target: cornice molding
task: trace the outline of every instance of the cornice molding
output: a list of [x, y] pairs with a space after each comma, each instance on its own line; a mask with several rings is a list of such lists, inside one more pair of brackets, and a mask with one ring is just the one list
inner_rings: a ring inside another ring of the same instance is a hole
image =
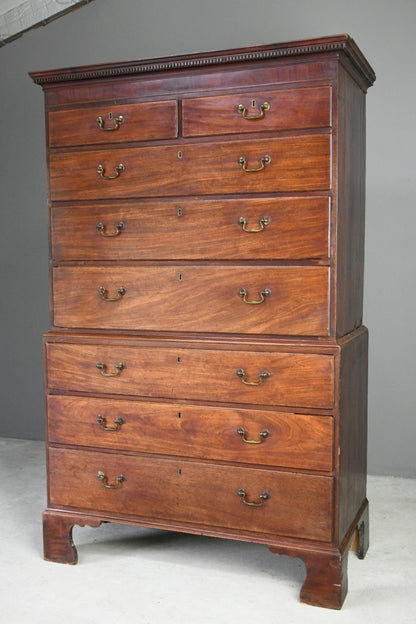
[[352, 38], [347, 35], [339, 35], [317, 39], [304, 40], [286, 43], [197, 54], [185, 55], [135, 61], [95, 65], [37, 72], [30, 72], [30, 76], [36, 84], [42, 85], [72, 81], [89, 80], [94, 80], [103, 78], [131, 76], [137, 74], [150, 73], [207, 67], [212, 66], [261, 61], [293, 56], [334, 52], [344, 53], [363, 77], [368, 86], [372, 85], [375, 79], [375, 74], [371, 67]]

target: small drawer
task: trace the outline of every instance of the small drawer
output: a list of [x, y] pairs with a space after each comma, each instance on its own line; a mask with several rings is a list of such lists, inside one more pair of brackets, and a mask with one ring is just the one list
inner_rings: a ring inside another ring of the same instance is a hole
[[203, 332], [327, 336], [329, 331], [329, 268], [320, 266], [207, 266], [172, 265], [166, 266], [149, 265], [136, 267], [122, 266], [94, 267], [54, 267], [53, 275], [54, 326], [89, 329], [152, 330]]
[[109, 399], [73, 396], [49, 395], [47, 399], [48, 409], [48, 443], [54, 443], [165, 455], [314, 470], [332, 471], [333, 418], [328, 417], [259, 410], [220, 408], [211, 406]]
[[189, 461], [127, 456], [76, 450], [49, 448], [49, 505], [111, 514], [113, 518], [131, 516], [142, 518], [151, 523], [161, 521], [166, 525], [172, 522], [201, 527], [220, 527], [224, 530], [290, 536], [323, 541], [331, 541], [332, 530], [333, 477], [310, 475], [193, 462]]
[[331, 86], [321, 86], [320, 87], [294, 88], [269, 91], [256, 91], [243, 93], [184, 99], [182, 103], [183, 133], [184, 137], [253, 132], [274, 131], [326, 127], [331, 126]]
[[104, 204], [86, 204], [79, 206], [53, 206], [51, 210], [52, 255], [55, 260], [117, 260], [164, 259], [175, 260], [222, 259], [260, 259], [291, 260], [329, 257], [329, 233], [330, 199], [326, 197], [283, 197], [229, 199], [170, 202], [166, 201], [118, 202], [116, 206]]
[[59, 147], [140, 141], [158, 139], [169, 139], [176, 138], [178, 134], [178, 116], [176, 99], [167, 101], [145, 102], [116, 105], [104, 104], [98, 106], [59, 110], [49, 112], [49, 119], [48, 134], [50, 147]]
[[328, 133], [301, 136], [257, 139], [250, 141], [229, 141], [210, 143], [184, 143], [180, 145], [154, 146], [150, 147], [54, 152], [50, 152], [50, 192], [52, 201], [113, 199], [180, 195], [185, 196], [200, 195], [280, 192], [320, 190], [329, 190], [331, 185], [330, 169], [331, 165], [331, 138]]
[[126, 342], [119, 346], [107, 345], [97, 337], [97, 344], [47, 343], [46, 349], [47, 365], [47, 385], [51, 390], [97, 394], [129, 395], [146, 397], [246, 404], [324, 409], [332, 409], [334, 404], [334, 356], [321, 354], [285, 352], [283, 348], [279, 351], [224, 350], [205, 348], [156, 347], [151, 345], [127, 346]]

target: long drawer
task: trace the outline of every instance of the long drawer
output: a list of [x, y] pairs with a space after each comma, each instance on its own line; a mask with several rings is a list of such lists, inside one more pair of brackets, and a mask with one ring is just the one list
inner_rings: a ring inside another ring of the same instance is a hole
[[198, 400], [216, 402], [326, 409], [332, 409], [334, 404], [334, 355], [277, 351], [224, 350], [216, 349], [145, 346], [107, 345], [97, 337], [97, 344], [81, 343], [46, 343], [47, 372], [47, 384], [50, 390], [69, 392], [77, 391], [96, 394], [132, 395], [159, 398]]
[[229, 141], [205, 143], [182, 143], [152, 147], [50, 152], [50, 195], [52, 201], [167, 196], [178, 195], [187, 196], [199, 194], [242, 193], [324, 190], [330, 189], [330, 154], [331, 138], [328, 133], [301, 136], [257, 139], [250, 141]]
[[244, 463], [330, 471], [332, 467], [333, 422], [331, 417], [318, 416], [260, 410], [221, 408], [204, 405], [192, 405], [174, 402], [169, 403], [108, 399], [74, 396], [49, 395], [47, 399], [48, 411], [48, 442], [53, 443], [118, 450]]
[[[333, 479], [329, 477], [280, 472], [250, 468], [234, 467], [185, 461], [116, 455], [105, 453], [49, 448], [49, 504], [55, 506], [105, 512], [115, 517], [128, 515], [140, 517], [148, 521], [178, 522], [203, 527], [221, 527], [221, 530], [238, 530], [258, 533], [289, 536], [326, 541], [330, 541], [332, 536]], [[259, 506], [246, 505], [253, 502]]]
[[216, 259], [271, 259], [291, 260], [329, 257], [329, 224], [330, 202], [329, 197], [269, 197], [209, 200], [157, 201], [118, 202], [114, 205], [102, 204], [90, 204], [63, 206], [52, 206], [51, 222], [52, 256], [57, 261], [65, 260]]
[[54, 322], [56, 327], [204, 332], [299, 335], [309, 336], [328, 335], [329, 295], [329, 268], [319, 267], [206, 266], [154, 266], [136, 267], [123, 266], [99, 267], [56, 267], [53, 271]]
[[331, 88], [327, 86], [296, 88], [263, 91], [257, 90], [244, 93], [192, 98], [184, 98], [182, 102], [183, 136], [199, 136], [219, 134], [271, 131], [329, 126], [331, 122]]

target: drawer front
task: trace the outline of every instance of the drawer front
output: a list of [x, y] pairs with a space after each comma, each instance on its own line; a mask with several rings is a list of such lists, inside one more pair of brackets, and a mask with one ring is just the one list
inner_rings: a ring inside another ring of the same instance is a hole
[[[85, 451], [53, 449], [49, 450], [49, 496], [51, 505], [105, 512], [118, 516], [138, 516], [149, 521], [177, 522], [204, 527], [220, 527], [224, 529], [283, 535], [329, 541], [332, 535], [333, 478], [329, 477], [296, 474], [256, 469], [194, 463], [195, 462], [127, 456]], [[245, 505], [240, 490], [245, 490], [245, 501], [262, 504], [256, 507]], [[112, 489], [104, 487], [105, 483], [119, 486]], [[259, 497], [266, 491], [269, 498], [263, 500]], [[98, 473], [102, 473], [104, 482], [97, 477]]]
[[255, 91], [237, 94], [182, 99], [183, 132], [184, 136], [199, 136], [220, 134], [271, 131], [324, 127], [331, 125], [331, 88], [327, 86], [317, 87], [283, 89], [270, 91]]
[[[196, 143], [172, 145], [110, 150], [96, 150], [64, 152], [51, 152], [50, 157], [50, 192], [52, 201], [69, 200], [82, 200], [181, 195], [291, 191], [326, 190], [330, 189], [330, 135], [318, 135], [210, 143]], [[253, 172], [244, 170], [240, 160], [244, 158], [246, 169], [261, 169]], [[270, 162], [264, 164], [265, 157], [270, 158]], [[100, 165], [102, 176], [96, 171]], [[113, 179], [104, 179], [103, 175]]]
[[[330, 355], [270, 351], [226, 350], [212, 349], [140, 346], [93, 344], [48, 343], [46, 348], [47, 356], [47, 385], [52, 390], [139, 396], [158, 398], [197, 400], [232, 403], [325, 409], [332, 409], [334, 402], [334, 357]], [[103, 368], [97, 368], [97, 363], [103, 364]]]
[[328, 335], [328, 311], [329, 269], [325, 267], [298, 267], [220, 266], [153, 266], [142, 267], [56, 267], [53, 271], [54, 324], [58, 327], [140, 330], [158, 330], [177, 331], [296, 335]]
[[105, 205], [53, 206], [51, 223], [52, 233], [52, 255], [55, 260], [192, 259], [295, 259], [327, 258], [329, 254], [329, 219], [330, 201], [328, 197], [294, 197], [288, 198], [206, 200], [173, 202], [145, 201], [134, 204], [121, 202], [114, 206]]
[[224, 408], [176, 403], [165, 403], [68, 396], [50, 395], [47, 400], [48, 406], [48, 439], [50, 443], [55, 443], [204, 459], [330, 471], [332, 467], [333, 422], [331, 417], [327, 417], [269, 411]]
[[177, 104], [176, 100], [167, 101], [134, 103], [118, 105], [103, 104], [80, 108], [51, 111], [48, 117], [49, 147], [55, 147], [126, 142], [146, 140], [176, 138], [178, 134], [178, 125]]

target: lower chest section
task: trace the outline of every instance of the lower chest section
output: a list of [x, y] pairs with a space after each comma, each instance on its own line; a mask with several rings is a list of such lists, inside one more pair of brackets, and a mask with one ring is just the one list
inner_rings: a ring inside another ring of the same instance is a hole
[[70, 338], [46, 341], [49, 475], [49, 506], [160, 526], [224, 533], [261, 539], [276, 535], [330, 542], [333, 534], [334, 479], [336, 431], [334, 413], [336, 390], [336, 355], [326, 350], [296, 348], [290, 343], [277, 346], [233, 342], [160, 340], [126, 338], [116, 341], [97, 335], [97, 339], [75, 340]]

